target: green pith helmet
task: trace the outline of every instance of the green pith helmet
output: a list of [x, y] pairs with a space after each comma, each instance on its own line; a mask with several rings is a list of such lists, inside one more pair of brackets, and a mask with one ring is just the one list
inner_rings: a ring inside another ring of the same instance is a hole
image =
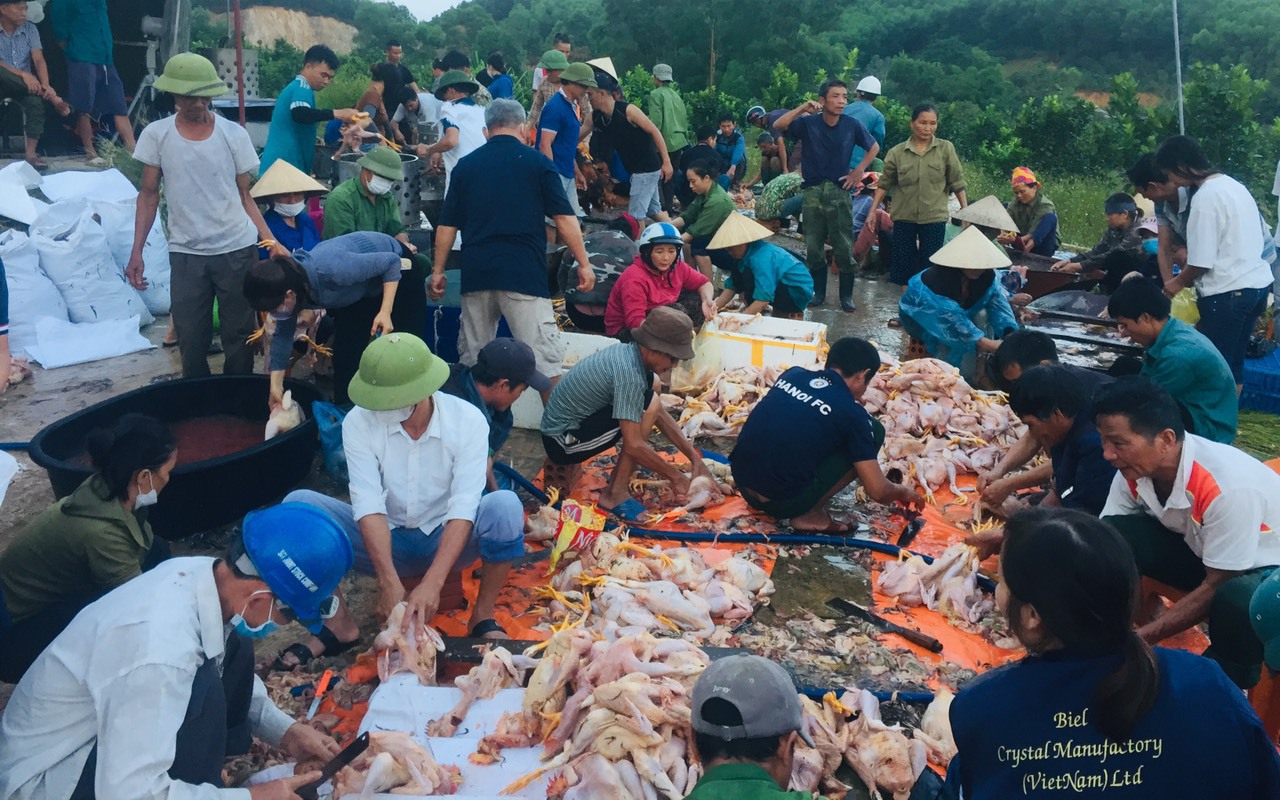
[[370, 170], [374, 174], [393, 181], [402, 181], [404, 177], [402, 162], [399, 154], [387, 146], [379, 146], [372, 149], [356, 162], [359, 167]]
[[451, 70], [441, 75], [436, 88], [433, 93], [436, 98], [443, 101], [446, 89], [452, 87], [465, 91], [469, 94], [473, 94], [480, 88], [480, 84], [461, 70]]
[[561, 74], [560, 79], [562, 83], [568, 82], [589, 88], [599, 88], [595, 78], [595, 72], [592, 67], [584, 63], [576, 62], [569, 65]]
[[563, 70], [569, 67], [569, 62], [566, 55], [559, 50], [552, 49], [544, 52], [539, 61], [537, 67], [548, 70]]
[[448, 379], [450, 371], [446, 362], [434, 355], [422, 339], [411, 334], [395, 332], [381, 337], [368, 345], [361, 358], [358, 372], [349, 385], [349, 397], [357, 406], [376, 411], [393, 410], [413, 406], [435, 393]]
[[211, 61], [200, 55], [188, 52], [173, 55], [166, 64], [162, 75], [155, 80], [154, 85], [156, 90], [180, 96], [201, 97], [217, 97], [228, 93], [228, 89]]

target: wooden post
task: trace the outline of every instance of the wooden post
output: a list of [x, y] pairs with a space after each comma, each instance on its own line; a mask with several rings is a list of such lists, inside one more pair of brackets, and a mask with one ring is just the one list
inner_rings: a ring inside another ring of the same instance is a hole
[[232, 9], [234, 28], [236, 63], [238, 110], [238, 120], [241, 127], [246, 127], [245, 90], [243, 56], [243, 43], [241, 9], [240, 0], [232, 0]]

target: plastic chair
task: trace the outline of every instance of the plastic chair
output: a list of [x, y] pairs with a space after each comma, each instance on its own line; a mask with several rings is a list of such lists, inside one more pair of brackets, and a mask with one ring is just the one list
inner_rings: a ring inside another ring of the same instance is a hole
[[[1273, 742], [1280, 742], [1280, 677], [1264, 665], [1260, 682], [1247, 691], [1247, 695], [1251, 705], [1261, 720], [1268, 735]], [[1143, 577], [1140, 591], [1142, 600], [1140, 607], [1145, 617], [1147, 611], [1155, 609], [1154, 603], [1162, 603], [1162, 597], [1176, 603], [1186, 593], [1150, 578]]]

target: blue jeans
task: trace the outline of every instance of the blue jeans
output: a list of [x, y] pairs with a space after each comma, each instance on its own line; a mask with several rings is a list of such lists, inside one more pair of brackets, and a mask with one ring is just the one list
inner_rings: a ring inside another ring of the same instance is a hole
[[[509, 562], [524, 554], [523, 531], [524, 510], [519, 497], [512, 491], [500, 490], [484, 495], [481, 499], [470, 537], [452, 571], [467, 567], [478, 559], [485, 563]], [[415, 528], [393, 527], [391, 531], [392, 559], [398, 576], [407, 577], [424, 575], [433, 562], [442, 537], [444, 524], [429, 532]], [[338, 523], [351, 542], [355, 555], [355, 565], [358, 571], [372, 575], [375, 571], [350, 504], [310, 490], [296, 490], [287, 496], [284, 502], [300, 502], [320, 508]]]
[[1198, 298], [1197, 304], [1201, 317], [1197, 329], [1215, 345], [1226, 361], [1231, 370], [1237, 385], [1243, 384], [1243, 365], [1250, 337], [1257, 319], [1266, 307], [1267, 296], [1272, 289], [1268, 287], [1238, 290]]

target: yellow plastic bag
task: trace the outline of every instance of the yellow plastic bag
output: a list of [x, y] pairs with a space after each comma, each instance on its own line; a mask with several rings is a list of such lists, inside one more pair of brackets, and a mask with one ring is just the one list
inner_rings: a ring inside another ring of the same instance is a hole
[[603, 530], [606, 518], [593, 503], [581, 503], [572, 499], [566, 499], [561, 506], [558, 530], [549, 563], [548, 574], [554, 572], [560, 558], [568, 550], [580, 551], [589, 547]]
[[1171, 301], [1171, 316], [1193, 326], [1197, 324], [1200, 318], [1195, 291], [1189, 287], [1180, 291]]
[[703, 326], [693, 341], [694, 357], [687, 361], [678, 363], [672, 371], [670, 387], [675, 391], [686, 389], [703, 389], [710, 385], [723, 370], [723, 361], [721, 351], [721, 340], [715, 320], [709, 320]]

